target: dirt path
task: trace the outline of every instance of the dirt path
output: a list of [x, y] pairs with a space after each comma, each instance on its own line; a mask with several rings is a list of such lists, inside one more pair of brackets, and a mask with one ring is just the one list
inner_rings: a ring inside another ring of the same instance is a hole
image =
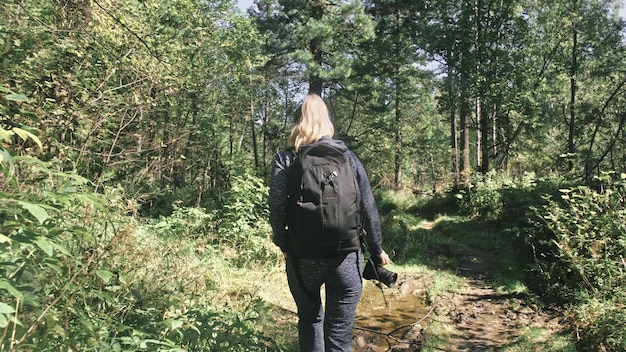
[[[428, 346], [435, 350], [450, 351], [520, 351], [511, 345], [531, 329], [536, 328], [539, 333], [548, 336], [560, 329], [558, 319], [531, 302], [522, 295], [500, 293], [490, 285], [490, 275], [488, 271], [489, 255], [473, 248], [463, 248], [459, 266], [455, 272], [464, 282], [458, 291], [436, 298], [431, 309], [422, 311], [423, 316], [430, 315], [420, 323], [408, 326], [403, 336], [387, 338], [386, 345], [375, 347], [371, 344], [364, 343], [367, 339], [367, 333], [362, 331], [357, 333], [355, 351], [359, 352], [372, 351], [419, 351]], [[403, 289], [402, 287], [415, 287], [425, 283], [423, 279], [407, 277], [399, 283], [398, 292], [408, 294], [420, 294], [411, 289]], [[437, 319], [441, 326], [437, 337], [429, 336], [428, 329], [422, 331], [422, 324], [428, 324], [428, 319]], [[542, 336], [534, 337], [532, 347], [528, 350], [541, 350]], [[434, 248], [438, 255], [450, 255], [450, 251], [445, 248]], [[433, 339], [446, 341], [445, 347], [434, 347]], [[425, 223], [424, 228], [429, 230], [433, 227], [431, 223]]]
[[[450, 351], [498, 351], [510, 346], [529, 329], [536, 328], [549, 331], [556, 331], [560, 329], [557, 319], [531, 302], [527, 301], [523, 295], [500, 293], [489, 284], [490, 276], [486, 270], [488, 262], [488, 256], [481, 252], [469, 249], [466, 256], [462, 258], [462, 262], [458, 274], [463, 277], [464, 285], [458, 293], [451, 294], [450, 297], [441, 297], [442, 301], [438, 310], [439, 316], [443, 316], [451, 328], [445, 350]], [[537, 344], [532, 350], [541, 350], [541, 346]]]

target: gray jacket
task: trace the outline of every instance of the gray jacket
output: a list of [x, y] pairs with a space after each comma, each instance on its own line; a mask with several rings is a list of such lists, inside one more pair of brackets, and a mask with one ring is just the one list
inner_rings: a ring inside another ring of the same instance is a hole
[[[288, 169], [294, 159], [295, 156], [292, 150], [286, 150], [276, 154], [273, 161], [268, 203], [269, 202], [270, 213], [269, 217], [273, 232], [273, 241], [285, 253], [288, 248], [288, 234], [286, 229], [287, 219], [287, 206], [288, 184], [287, 179]], [[363, 226], [367, 234], [367, 244], [371, 255], [376, 256], [382, 253], [382, 232], [380, 223], [380, 219], [368, 176], [362, 164], [356, 155], [346, 147], [342, 141], [325, 136], [320, 139], [317, 143], [328, 143], [341, 150], [351, 159], [353, 168], [358, 182], [361, 195], [363, 218]]]

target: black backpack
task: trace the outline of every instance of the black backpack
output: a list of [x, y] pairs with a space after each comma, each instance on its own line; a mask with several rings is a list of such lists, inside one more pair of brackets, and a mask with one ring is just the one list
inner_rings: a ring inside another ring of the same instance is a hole
[[339, 149], [327, 143], [321, 142], [302, 147], [289, 168], [288, 179], [288, 224], [290, 248], [295, 256], [302, 258], [331, 258], [343, 253], [357, 251], [360, 245], [359, 236], [361, 225], [361, 199], [358, 184], [349, 158]]

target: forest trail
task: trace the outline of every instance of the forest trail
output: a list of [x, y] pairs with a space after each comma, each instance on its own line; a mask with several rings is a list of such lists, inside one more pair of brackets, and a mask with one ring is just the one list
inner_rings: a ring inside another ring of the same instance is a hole
[[[554, 312], [544, 310], [520, 294], [501, 293], [490, 284], [490, 276], [487, 271], [489, 255], [474, 249], [466, 249], [466, 255], [462, 258], [457, 274], [463, 278], [464, 283], [462, 288], [456, 293], [452, 293], [447, 297], [442, 297], [437, 311], [440, 317], [445, 316], [446, 322], [451, 328], [447, 336], [446, 351], [500, 351], [512, 345], [527, 331], [535, 328], [539, 331], [547, 332], [551, 335], [560, 329], [559, 318], [554, 316]], [[542, 351], [540, 338], [532, 350]]]
[[[491, 277], [488, 271], [490, 254], [466, 246], [461, 250], [462, 256], [458, 257], [459, 250], [455, 249], [459, 265], [456, 269], [456, 273], [462, 280], [462, 285], [457, 291], [435, 298], [431, 308], [426, 310], [428, 316], [418, 324], [413, 324], [404, 336], [388, 338], [385, 346], [375, 346], [361, 343], [354, 347], [356, 352], [387, 351], [419, 351], [427, 345], [433, 350], [450, 351], [517, 351], [512, 345], [533, 328], [539, 336], [533, 338], [532, 350], [541, 351], [543, 336], [547, 337], [558, 332], [561, 328], [557, 313], [542, 309], [523, 295], [502, 293], [491, 285]], [[429, 319], [436, 319], [442, 325], [436, 338], [421, 329], [429, 323]], [[432, 248], [433, 255], [451, 256], [452, 252], [447, 247]], [[412, 292], [401, 288], [405, 285], [416, 286], [413, 278], [405, 277], [399, 284], [399, 292]], [[434, 223], [426, 222], [421, 226], [433, 235], [442, 236], [446, 235], [437, 231], [431, 231], [434, 227]], [[434, 347], [434, 340], [445, 341], [445, 347]], [[356, 340], [363, 340], [362, 333], [357, 333]], [[422, 280], [419, 284], [428, 284]]]

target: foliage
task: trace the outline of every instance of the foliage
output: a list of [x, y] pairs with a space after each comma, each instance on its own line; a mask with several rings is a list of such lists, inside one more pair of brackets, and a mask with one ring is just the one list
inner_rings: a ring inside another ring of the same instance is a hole
[[197, 239], [202, 241], [222, 254], [236, 266], [253, 266], [275, 259], [275, 253], [268, 249], [273, 247], [270, 237], [270, 229], [268, 221], [267, 192], [267, 187], [261, 179], [250, 175], [239, 177], [233, 177], [231, 188], [225, 192], [223, 202], [219, 204], [217, 209], [207, 211], [200, 208], [180, 207], [175, 209], [170, 216], [162, 216], [153, 226], [155, 233], [165, 240], [180, 240]]
[[[1, 14], [0, 47], [3, 53], [0, 71], [0, 85], [21, 92], [28, 92], [30, 106], [37, 117], [32, 125], [44, 132], [39, 136], [46, 147], [41, 156], [45, 160], [57, 159], [65, 170], [73, 170], [95, 181], [98, 186], [121, 185], [143, 205], [143, 214], [167, 214], [173, 200], [183, 200], [187, 206], [201, 204], [204, 198], [217, 198], [227, 188], [230, 174], [246, 167], [259, 168], [252, 153], [244, 153], [252, 143], [251, 127], [253, 119], [251, 108], [253, 89], [260, 79], [250, 74], [262, 63], [257, 35], [251, 20], [228, 11], [231, 4], [225, 0], [200, 1], [188, 0], [139, 2], [134, 0], [63, 3], [31, 0], [22, 2], [3, 2]], [[25, 125], [33, 117], [8, 106], [14, 126]]]
[[163, 216], [159, 218], [157, 222], [150, 227], [158, 237], [170, 240], [177, 240], [194, 239], [211, 236], [215, 231], [216, 221], [213, 213], [208, 213], [201, 208], [195, 208], [181, 207], [174, 210], [172, 214], [168, 216]]
[[[274, 343], [260, 331], [256, 323], [264, 309], [261, 301], [255, 300], [239, 310], [212, 307], [206, 295], [217, 287], [217, 274], [229, 265], [219, 262], [220, 248], [211, 246], [207, 238], [219, 239], [214, 213], [208, 214], [198, 209], [182, 208], [170, 219], [162, 221], [153, 227], [148, 226], [160, 239], [136, 228], [132, 220], [121, 215], [136, 213], [135, 200], [126, 198], [123, 189], [102, 188], [103, 193], [92, 193], [93, 183], [75, 174], [55, 170], [56, 164], [25, 156], [11, 156], [8, 149], [2, 149], [2, 174], [0, 179], [17, 187], [0, 189], [0, 244], [2, 248], [0, 255], [0, 326], [3, 330], [2, 350], [13, 351], [26, 348], [40, 351], [70, 349], [109, 351], [156, 350], [160, 351], [209, 350], [263, 351]], [[235, 186], [226, 198], [224, 218], [237, 224], [245, 223], [247, 227], [237, 227], [239, 236], [244, 229], [250, 238], [255, 228], [267, 228], [265, 199], [266, 189], [258, 179], [249, 178], [247, 183], [236, 178]], [[31, 140], [40, 145], [38, 138], [20, 126], [9, 130], [3, 129], [3, 146], [15, 148], [15, 136], [25, 143]], [[249, 250], [267, 253], [263, 242], [248, 242]], [[7, 95], [7, 100], [12, 101], [16, 95]], [[246, 252], [232, 247], [233, 252]]]
[[21, 108], [20, 103], [26, 102], [29, 99], [23, 94], [19, 94], [0, 86], [0, 93], [3, 99], [0, 102], [0, 173], [5, 181], [11, 182], [15, 181], [15, 165], [8, 147], [20, 146], [27, 150], [32, 149], [30, 143], [42, 149], [42, 144], [40, 140], [37, 136], [38, 131], [32, 127], [21, 124], [16, 121], [16, 116], [22, 115], [31, 116], [31, 113]]
[[[180, 209], [170, 219], [142, 229], [118, 217], [125, 209], [112, 206], [127, 204], [116, 191], [101, 195], [89, 193], [84, 187], [90, 184], [78, 176], [54, 172], [43, 163], [19, 157], [20, 170], [29, 169], [30, 177], [45, 181], [47, 188], [32, 188], [38, 192], [29, 198], [2, 193], [2, 272], [0, 298], [0, 323], [4, 330], [3, 351], [30, 348], [43, 351], [76, 348], [83, 350], [114, 351], [120, 350], [197, 351], [213, 350], [266, 351], [273, 342], [262, 333], [257, 324], [265, 305], [253, 298], [247, 306], [234, 310], [210, 305], [210, 293], [217, 289], [219, 277], [228, 266], [219, 259], [227, 250], [219, 246], [214, 247], [208, 239], [219, 237], [213, 216], [197, 209]], [[252, 251], [265, 251], [263, 242], [248, 243]], [[257, 195], [253, 201], [254, 207], [265, 200]], [[248, 183], [260, 192], [258, 181]], [[245, 248], [231, 248], [236, 252], [246, 253]], [[233, 191], [233, 200], [239, 191]]]
[[575, 308], [568, 317], [568, 322], [578, 338], [578, 346], [579, 350], [588, 351], [624, 351], [626, 348], [626, 317], [626, 297], [622, 291], [616, 291], [616, 296], [608, 299], [591, 298]]
[[573, 295], [581, 291], [587, 292], [591, 295], [610, 299], [616, 290], [626, 284], [626, 278], [621, 260], [626, 252], [626, 212], [624, 200], [626, 175], [622, 174], [620, 178], [612, 182], [608, 177], [603, 180], [605, 188], [596, 191], [587, 187], [578, 187], [561, 190], [561, 201], [550, 200], [542, 210], [549, 236], [543, 240], [551, 242], [553, 253], [557, 260], [543, 273], [552, 285], [558, 285], [561, 295]]
[[[570, 304], [570, 326], [576, 331], [581, 349], [616, 351], [624, 349], [624, 330], [614, 328], [623, 325], [623, 308], [625, 303], [621, 288], [626, 284], [626, 264], [622, 262], [626, 251], [625, 233], [626, 215], [624, 198], [626, 181], [625, 174], [605, 173], [595, 181], [594, 187], [572, 185], [571, 181], [555, 179], [538, 179], [531, 177], [514, 182], [501, 175], [480, 178], [472, 184], [468, 192], [458, 191], [451, 193], [458, 198], [460, 212], [499, 230], [502, 236], [485, 241], [480, 239], [484, 231], [468, 234], [469, 227], [467, 223], [449, 233], [458, 232], [470, 237], [474, 246], [481, 243], [491, 243], [492, 249], [501, 253], [511, 245], [517, 246], [517, 252], [509, 252], [497, 261], [504, 263], [503, 258], [525, 258], [521, 263], [527, 268], [525, 281], [530, 289], [547, 301], [558, 299], [561, 304]], [[444, 222], [437, 227], [452, 226], [452, 222]], [[449, 243], [444, 248], [456, 248]]]
[[239, 312], [235, 312], [224, 309], [218, 309], [204, 305], [198, 305], [185, 312], [174, 312], [164, 321], [170, 328], [167, 334], [170, 339], [185, 347], [187, 351], [267, 351], [273, 342], [258, 329], [257, 324], [266, 309], [263, 303], [258, 299], [250, 302], [249, 306]]
[[[511, 243], [530, 264], [528, 272], [533, 290], [582, 306], [573, 311], [582, 345], [623, 350], [623, 330], [609, 331], [610, 324], [623, 324], [623, 297], [611, 290], [623, 287], [624, 224], [623, 179], [591, 179], [603, 169], [625, 172], [624, 23], [612, 11], [616, 1], [527, 1], [466, 3], [456, 0], [413, 2], [391, 0], [352, 2], [258, 0], [254, 18], [234, 12], [231, 0], [196, 1], [116, 0], [78, 1], [7, 0], [0, 4], [0, 327], [4, 328], [2, 350], [256, 349], [271, 343], [256, 330], [254, 311], [265, 308], [254, 299], [239, 311], [211, 305], [207, 296], [219, 290], [224, 273], [243, 268], [257, 269], [281, 258], [269, 238], [264, 181], [273, 152], [282, 148], [305, 82], [324, 88], [339, 134], [364, 162], [379, 193], [386, 245], [398, 261], [410, 261], [433, 250], [456, 251], [462, 240], [487, 243], [486, 250]], [[440, 221], [460, 237], [435, 240], [419, 229], [421, 217]], [[457, 181], [460, 151], [467, 152], [466, 171], [481, 166], [483, 173], [443, 194], [441, 190]], [[429, 202], [385, 191], [400, 183], [419, 194], [435, 192]], [[217, 335], [194, 341], [196, 322], [216, 327]], [[482, 238], [483, 226], [498, 230], [496, 237]], [[466, 146], [459, 147], [459, 130], [467, 131]], [[468, 216], [467, 222], [446, 215]]]
[[249, 175], [233, 178], [231, 188], [226, 192], [223, 207], [217, 211], [217, 216], [220, 220], [217, 229], [216, 243], [234, 250], [232, 261], [233, 260], [240, 265], [265, 262], [274, 258], [274, 253], [267, 250], [272, 244], [270, 236], [271, 232], [268, 221], [269, 211], [267, 204], [267, 197], [268, 191], [262, 179]]
[[[330, 2], [297, 0], [293, 1], [271, 1], [263, 0], [257, 2], [259, 11], [254, 12], [257, 26], [266, 37], [265, 51], [272, 56], [271, 66], [278, 66], [283, 74], [295, 73], [291, 82], [309, 82], [309, 92], [321, 94], [324, 86], [331, 82], [342, 81], [351, 75], [351, 65], [354, 59], [354, 52], [356, 45], [373, 37], [373, 21], [364, 11], [363, 7], [359, 2], [345, 1]], [[291, 66], [298, 66], [299, 70], [291, 70]]]
[[505, 177], [501, 174], [496, 172], [491, 172], [485, 175], [477, 174], [472, 174], [472, 179], [470, 184], [464, 189], [460, 189], [455, 196], [459, 199], [459, 207], [461, 212], [470, 216], [476, 216], [486, 221], [499, 219], [503, 210], [502, 197], [500, 192], [510, 180]]
[[[23, 183], [22, 190], [28, 186], [29, 192], [1, 192], [0, 196], [3, 200], [0, 212], [2, 245], [3, 249], [0, 253], [2, 264], [1, 280], [3, 289], [0, 293], [3, 309], [1, 322], [4, 329], [3, 349], [11, 351], [26, 345], [39, 350], [53, 350], [58, 346], [75, 344], [85, 330], [74, 324], [82, 321], [86, 328], [95, 328], [100, 320], [91, 316], [91, 312], [78, 309], [77, 303], [88, 297], [96, 298], [110, 273], [99, 266], [96, 260], [99, 252], [93, 247], [99, 236], [109, 237], [112, 224], [105, 216], [102, 223], [92, 222], [95, 218], [88, 215], [105, 214], [105, 198], [99, 195], [91, 195], [82, 191], [89, 185], [87, 180], [76, 175], [52, 171], [46, 164], [28, 157], [20, 157], [17, 175], [29, 175], [20, 180], [37, 180], [37, 187]], [[84, 287], [94, 287], [87, 291]]]

